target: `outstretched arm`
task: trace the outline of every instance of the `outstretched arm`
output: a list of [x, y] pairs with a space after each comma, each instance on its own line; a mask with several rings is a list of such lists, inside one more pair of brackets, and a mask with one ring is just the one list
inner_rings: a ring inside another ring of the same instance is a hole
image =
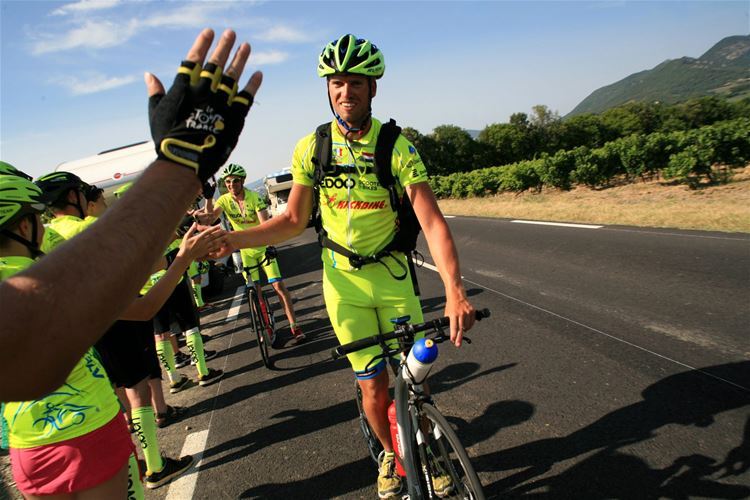
[[219, 244], [219, 240], [225, 232], [218, 226], [213, 226], [207, 230], [197, 234], [195, 223], [184, 236], [179, 250], [175, 258], [165, 273], [144, 296], [137, 298], [125, 311], [120, 318], [126, 320], [147, 321], [152, 319], [167, 300], [192, 262], [196, 259], [200, 258], [217, 249]]
[[[219, 84], [218, 89], [194, 86], [184, 77], [184, 63], [180, 70], [180, 86], [175, 82], [168, 95], [157, 78], [147, 73], [146, 81], [152, 104], [151, 115], [152, 133], [163, 154], [175, 160], [159, 159], [152, 164], [130, 190], [90, 228], [26, 270], [0, 283], [0, 401], [15, 401], [35, 399], [60, 386], [88, 348], [92, 346], [132, 301], [185, 211], [200, 191], [201, 183], [219, 168], [222, 157], [200, 156], [197, 165], [178, 165], [179, 153], [190, 149], [193, 140], [203, 144], [209, 132], [190, 130], [189, 113], [216, 102], [228, 102], [227, 126], [213, 131], [216, 141], [224, 145], [222, 151], [228, 154], [235, 145], [250, 105], [262, 79], [259, 73], [254, 74], [235, 100]], [[216, 73], [202, 72], [220, 77], [235, 41], [234, 32], [226, 30], [208, 62], [217, 65]], [[199, 34], [187, 56], [188, 65], [202, 66], [213, 40], [213, 31], [206, 29]], [[251, 49], [246, 43], [240, 45], [224, 75], [229, 86], [241, 75]], [[175, 101], [189, 104], [190, 108], [174, 106]], [[195, 96], [199, 90], [203, 92], [200, 102]]]
[[467, 299], [465, 290], [461, 278], [458, 256], [451, 232], [441, 212], [430, 186], [427, 182], [420, 182], [406, 187], [406, 191], [425, 234], [428, 246], [444, 285], [446, 295], [445, 316], [450, 317], [451, 340], [457, 347], [461, 345], [463, 333], [471, 328], [474, 322], [474, 309]]
[[302, 233], [307, 226], [312, 210], [312, 204], [313, 188], [294, 183], [291, 190], [286, 211], [262, 224], [251, 229], [232, 232], [226, 235], [228, 247], [223, 250], [220, 255], [226, 255], [236, 249], [257, 247], [278, 244]]

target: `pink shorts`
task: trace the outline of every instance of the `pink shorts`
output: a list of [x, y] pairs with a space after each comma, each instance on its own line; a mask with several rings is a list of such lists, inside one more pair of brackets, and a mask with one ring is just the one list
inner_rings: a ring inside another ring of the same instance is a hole
[[87, 490], [103, 483], [110, 479], [125, 466], [135, 449], [122, 412], [117, 414], [109, 423], [85, 435], [62, 442], [31, 448], [20, 449], [10, 448], [10, 453], [13, 475], [18, 489], [23, 493], [33, 495], [67, 494]]

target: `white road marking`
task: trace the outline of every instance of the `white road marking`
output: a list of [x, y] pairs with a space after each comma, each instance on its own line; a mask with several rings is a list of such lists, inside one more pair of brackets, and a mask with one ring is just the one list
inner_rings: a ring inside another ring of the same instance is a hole
[[519, 220], [512, 220], [509, 222], [527, 224], [543, 225], [556, 226], [577, 228], [594, 229], [598, 229], [604, 227], [601, 225], [593, 225], [583, 224], [565, 223], [549, 222], [541, 221]]
[[656, 352], [590, 326], [541, 307], [524, 301], [520, 299], [493, 289], [481, 284], [465, 279], [465, 281], [506, 298], [542, 312], [553, 316], [581, 327], [593, 332], [604, 336], [665, 360], [688, 369], [702, 374], [714, 379], [731, 385], [745, 391], [750, 392], [750, 387], [746, 387], [726, 379], [717, 376], [692, 366]]
[[244, 296], [244, 292], [245, 286], [241, 284], [237, 289], [231, 305], [227, 314], [226, 322], [228, 322], [238, 315]]
[[[166, 498], [166, 500], [183, 500], [192, 499], [199, 474], [202, 456], [206, 446], [208, 437], [216, 407], [217, 401], [216, 397], [220, 392], [223, 378], [216, 383], [213, 405], [209, 418], [207, 429], [189, 434], [186, 438], [180, 456], [188, 454], [193, 455], [194, 463], [191, 470], [170, 483]], [[236, 320], [243, 301], [245, 288], [243, 284], [237, 288], [226, 322]], [[228, 361], [228, 356], [224, 356], [224, 363], [222, 369], [226, 373]], [[228, 350], [233, 346], [234, 332], [230, 335]]]
[[[421, 267], [424, 267], [433, 271], [439, 273], [438, 269], [433, 265], [430, 264], [426, 262], [423, 262]], [[464, 277], [465, 276], [461, 276], [462, 280]]]
[[188, 455], [193, 455], [194, 459], [193, 467], [187, 472], [170, 483], [169, 489], [165, 500], [180, 500], [189, 499], [193, 497], [194, 492], [199, 474], [199, 468], [201, 461], [203, 452], [206, 446], [209, 430], [207, 429], [199, 432], [189, 434], [186, 438], [180, 456]]
[[450, 218], [454, 218], [457, 216], [449, 215], [444, 215], [444, 218], [448, 219]]

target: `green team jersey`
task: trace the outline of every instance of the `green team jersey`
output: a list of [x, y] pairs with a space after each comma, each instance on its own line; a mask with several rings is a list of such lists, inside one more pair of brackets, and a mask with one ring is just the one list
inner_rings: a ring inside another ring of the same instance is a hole
[[[232, 197], [231, 193], [226, 193], [219, 197], [214, 206], [220, 207], [235, 231], [251, 228], [260, 225], [260, 221], [258, 217], [257, 212], [265, 210], [267, 206], [264, 200], [255, 192], [244, 188], [244, 207], [241, 207], [239, 203]], [[254, 256], [264, 254], [266, 247], [259, 247], [244, 249], [247, 253]]]
[[46, 228], [41, 247], [42, 252], [47, 253], [55, 248], [63, 242], [72, 238], [86, 229], [97, 220], [93, 217], [84, 219], [75, 216], [65, 215], [53, 219]]
[[[157, 283], [166, 272], [165, 268], [151, 274], [151, 275], [144, 285], [140, 291], [140, 296], [146, 295], [151, 288]], [[180, 247], [182, 240], [180, 239], [174, 239], [168, 246], [164, 252], [164, 255], [166, 255], [171, 252], [171, 251]], [[179, 284], [184, 278], [184, 272], [183, 275], [178, 282]]]
[[[61, 442], [84, 435], [103, 426], [115, 417], [120, 410], [120, 405], [104, 369], [91, 347], [75, 366], [62, 386], [42, 397], [31, 401], [4, 403], [3, 416], [7, 426], [10, 448], [29, 448]], [[0, 279], [6, 279], [16, 273], [32, 265], [34, 261], [26, 257], [0, 257]]]
[[[325, 177], [320, 186], [319, 204], [323, 226], [330, 239], [356, 253], [365, 256], [374, 255], [391, 241], [396, 231], [396, 213], [390, 205], [388, 190], [380, 185], [374, 170], [375, 146], [382, 124], [373, 117], [370, 129], [361, 139], [350, 141], [348, 146], [335, 121], [332, 121], [332, 146], [331, 165], [346, 167], [336, 177]], [[397, 189], [400, 196], [406, 186], [428, 180], [426, 169], [416, 149], [404, 136], [400, 134], [393, 149], [391, 166]], [[312, 133], [298, 141], [294, 151], [292, 161], [292, 176], [295, 183], [310, 187], [314, 185], [314, 166], [311, 160], [315, 152], [316, 134]], [[342, 270], [353, 270], [347, 259], [329, 249], [323, 249], [323, 262]]]

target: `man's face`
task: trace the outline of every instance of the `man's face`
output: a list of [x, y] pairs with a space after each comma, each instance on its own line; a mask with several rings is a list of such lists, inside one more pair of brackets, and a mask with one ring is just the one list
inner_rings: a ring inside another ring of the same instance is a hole
[[245, 179], [240, 177], [234, 176], [227, 176], [224, 181], [228, 191], [236, 196], [240, 194], [243, 190], [243, 184]]
[[[368, 85], [368, 77], [354, 74], [341, 74], [328, 77], [328, 90], [332, 104], [336, 113], [351, 127], [359, 127], [369, 112], [370, 96], [370, 85]], [[374, 97], [376, 92], [376, 81], [372, 79], [372, 97]]]

